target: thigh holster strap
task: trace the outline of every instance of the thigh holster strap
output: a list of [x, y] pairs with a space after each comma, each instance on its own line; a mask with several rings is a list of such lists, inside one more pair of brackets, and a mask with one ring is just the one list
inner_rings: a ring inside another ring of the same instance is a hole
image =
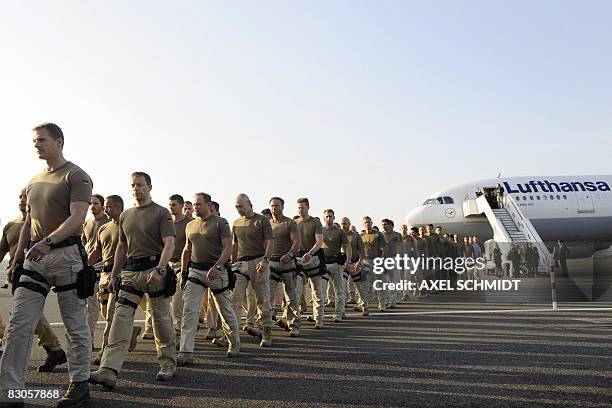
[[37, 292], [41, 294], [45, 297], [49, 294], [49, 290], [45, 288], [41, 285], [39, 283], [31, 282], [21, 282], [16, 286], [18, 287], [16, 288], [21, 287]]
[[[13, 292], [19, 287], [23, 287], [29, 290], [37, 292], [41, 294], [45, 297], [49, 294], [49, 289], [45, 288], [41, 283], [50, 286], [48, 282], [44, 276], [38, 272], [31, 270], [22, 269], [15, 277], [19, 280], [13, 287]], [[27, 276], [38, 282], [21, 282], [20, 280], [23, 275]]]
[[354, 275], [350, 275], [351, 279], [352, 277], [353, 282], [358, 282], [362, 281], [362, 274], [360, 273]]
[[250, 277], [248, 275], [241, 272], [237, 270], [233, 270], [234, 274], [243, 276], [248, 281], [250, 281]]
[[134, 309], [136, 309], [138, 308], [138, 304], [134, 302], [133, 302], [125, 297], [122, 296], [117, 299], [117, 303], [119, 303], [130, 307]]
[[187, 278], [188, 281], [201, 286], [205, 288], [209, 288], [213, 294], [219, 294], [224, 292], [230, 289], [231, 285], [229, 284], [226, 286], [222, 288], [216, 289], [210, 288], [206, 283], [195, 277], [191, 276]]
[[57, 286], [53, 288], [53, 291], [57, 293], [71, 290], [77, 289], [77, 284], [75, 281], [74, 283], [66, 285]]

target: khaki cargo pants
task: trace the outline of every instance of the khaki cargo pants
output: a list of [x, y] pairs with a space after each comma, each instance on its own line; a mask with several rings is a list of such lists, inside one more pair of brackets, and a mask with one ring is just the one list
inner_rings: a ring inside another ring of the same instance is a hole
[[243, 312], [243, 307], [247, 289], [249, 282], [253, 287], [257, 309], [257, 323], [260, 328], [273, 328], [271, 304], [270, 302], [269, 267], [266, 267], [264, 271], [260, 272], [256, 272], [256, 265], [264, 258], [259, 258], [248, 261], [239, 261], [233, 264], [233, 267], [237, 269], [239, 273], [236, 274], [236, 283], [231, 298], [233, 307], [238, 323], [240, 324]]
[[[42, 316], [46, 298], [43, 294], [21, 286], [16, 289], [4, 342], [5, 348], [0, 364], [0, 384], [5, 388], [23, 388], [25, 383], [25, 374], [31, 351], [33, 333]], [[57, 292], [58, 304], [67, 335], [69, 347], [67, 354], [68, 362], [68, 370], [71, 382], [85, 381], [89, 378], [90, 366], [91, 341], [86, 312], [86, 300], [78, 298], [76, 289]], [[25, 261], [24, 269], [38, 272], [47, 282], [41, 282], [29, 276], [21, 275], [20, 283], [34, 284], [48, 290], [53, 286], [64, 286], [76, 282], [78, 272], [83, 269], [83, 263], [77, 244], [65, 247], [53, 249], [38, 262]]]
[[[160, 291], [164, 288], [165, 275], [167, 271], [162, 272], [160, 285], [147, 284], [149, 274], [154, 268], [141, 271], [129, 271], [125, 270], [121, 272], [121, 285], [115, 305], [115, 310], [109, 335], [108, 343], [103, 352], [100, 367], [114, 369], [118, 374], [126, 357], [131, 340], [134, 322], [135, 311], [145, 293], [150, 294]], [[161, 367], [176, 367], [175, 333], [170, 312], [170, 298], [162, 295], [153, 298], [149, 297], [149, 306], [151, 311], [153, 331], [155, 340], [158, 362]], [[129, 291], [124, 288], [129, 286]]]
[[[61, 350], [61, 346], [58, 339], [53, 330], [46, 319], [44, 315], [42, 315], [34, 331], [34, 335], [36, 335], [38, 339], [38, 345], [48, 351], [57, 351]], [[0, 315], [0, 350], [4, 353], [4, 347], [2, 341], [4, 335], [5, 327], [4, 323]]]
[[[301, 300], [302, 292], [304, 289], [303, 285], [298, 282], [299, 279], [304, 285], [309, 281], [313, 304], [313, 313], [315, 321], [322, 326], [324, 318], [324, 310], [326, 294], [324, 283], [324, 279], [319, 275], [313, 276], [319, 272], [316, 268], [309, 271], [304, 271], [300, 274], [301, 278], [296, 278], [296, 284], [297, 298]], [[311, 261], [307, 264], [302, 264], [302, 267], [306, 269], [315, 268], [319, 266], [321, 260], [316, 256], [312, 256]], [[311, 277], [306, 277], [303, 275], [314, 275]]]
[[[291, 262], [287, 264], [283, 264], [279, 262], [270, 261], [270, 268], [275, 270], [277, 272], [271, 273], [282, 280], [280, 282], [271, 277], [270, 282], [270, 297], [273, 298], [276, 293], [279, 286], [282, 283], [284, 287], [285, 307], [283, 313], [283, 318], [287, 320], [289, 327], [293, 327], [299, 329], [301, 325], [299, 298], [297, 297], [295, 273], [295, 263]], [[290, 272], [281, 272], [292, 269], [294, 270]]]
[[181, 323], [183, 312], [183, 291], [180, 286], [181, 262], [170, 262], [170, 266], [175, 273], [177, 277], [176, 293], [172, 297], [171, 305], [172, 309], [172, 314], [174, 326], [175, 330], [180, 331], [181, 329]]
[[[252, 327], [257, 327], [257, 304], [255, 292], [252, 284], [248, 284], [246, 291], [246, 305], [243, 305], [243, 309], [246, 311], [246, 315], [245, 324]], [[270, 299], [271, 304], [273, 299]]]
[[350, 278], [354, 285], [356, 289], [356, 301], [357, 307], [361, 307], [363, 311], [368, 311], [368, 300], [370, 284], [368, 277], [371, 272], [371, 264], [363, 262], [361, 268], [359, 272], [351, 272]]
[[[382, 287], [384, 283], [388, 283], [390, 279], [390, 275], [389, 271], [385, 270], [383, 265], [383, 273], [375, 273], [373, 270], [374, 260], [365, 258], [364, 261], [364, 266], [367, 265], [368, 277], [370, 288], [373, 288], [373, 284], [375, 280], [379, 280], [383, 283], [378, 287]], [[378, 308], [385, 308], [389, 302], [389, 295], [388, 290], [378, 290], [374, 289], [376, 293], [379, 305]]]
[[[208, 272], [194, 268], [189, 269], [189, 278], [196, 279], [206, 285], [208, 289], [198, 283], [188, 280], [185, 287], [183, 298], [184, 301], [182, 318], [180, 352], [186, 352], [193, 353], [195, 346], [195, 337], [198, 325], [199, 315], [199, 311], [203, 296], [210, 292], [227, 287], [229, 282], [227, 269], [223, 267], [217, 274], [214, 280], [208, 280], [206, 276]], [[238, 322], [233, 309], [229, 289], [222, 292], [213, 294], [214, 304], [220, 315], [223, 330], [231, 346], [239, 351], [240, 345]]]
[[346, 282], [344, 269], [344, 265], [340, 265], [336, 263], [326, 264], [327, 269], [330, 277], [330, 282], [323, 283], [327, 294], [328, 284], [333, 287], [334, 299], [334, 318], [338, 319], [342, 319], [345, 312], [346, 298]]
[[[103, 272], [100, 279], [99, 286], [98, 297], [101, 307], [102, 315], [106, 322], [103, 334], [103, 341], [100, 350], [100, 357], [103, 353], [104, 348], [108, 345], [108, 341], [112, 324], [113, 316], [115, 311], [116, 297], [114, 293], [109, 293], [108, 288], [110, 282], [111, 272], [105, 273]], [[144, 295], [139, 305], [143, 312], [146, 312], [147, 306], [147, 297]]]
[[111, 272], [102, 272], [99, 283], [99, 288], [97, 296], [101, 306], [101, 313], [106, 322], [106, 324], [103, 333], [103, 339], [100, 352], [101, 355], [104, 349], [108, 344], [108, 340], [112, 323], [112, 319], [115, 311], [116, 296], [108, 291], [108, 286], [110, 282]]

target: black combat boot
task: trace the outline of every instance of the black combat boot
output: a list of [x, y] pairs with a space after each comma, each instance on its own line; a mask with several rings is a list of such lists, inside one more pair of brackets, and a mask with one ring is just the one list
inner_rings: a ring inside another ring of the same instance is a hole
[[38, 369], [39, 372], [49, 372], [53, 370], [57, 365], [63, 364], [67, 362], [67, 358], [65, 353], [62, 349], [55, 351], [48, 349], [50, 348], [44, 347], [47, 352], [47, 357], [43, 365], [39, 366]]
[[68, 389], [62, 398], [58, 401], [56, 406], [59, 408], [79, 406], [85, 402], [89, 401], [89, 385], [87, 380], [85, 381], [77, 382], [73, 382], [69, 385]]

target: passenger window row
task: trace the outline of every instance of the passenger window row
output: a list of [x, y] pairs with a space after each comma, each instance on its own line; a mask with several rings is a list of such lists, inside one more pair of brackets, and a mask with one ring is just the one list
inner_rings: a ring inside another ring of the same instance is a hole
[[542, 200], [546, 200], [550, 199], [551, 200], [559, 200], [564, 199], [562, 200], [567, 200], [568, 196], [564, 194], [562, 195], [554, 195], [550, 194], [552, 195], [545, 195], [539, 196], [541, 195], [532, 196], [534, 195], [526, 196], [515, 196], [516, 201], [534, 201], [534, 196], [536, 201]]

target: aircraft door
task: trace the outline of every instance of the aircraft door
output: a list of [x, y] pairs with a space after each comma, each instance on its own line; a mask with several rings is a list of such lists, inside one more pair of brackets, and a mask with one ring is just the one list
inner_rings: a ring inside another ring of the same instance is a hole
[[476, 197], [476, 192], [479, 187], [480, 186], [468, 186], [466, 189], [466, 197], [464, 198], [475, 199]]
[[593, 199], [591, 192], [576, 192], [577, 205], [577, 209], [578, 213], [591, 213], [595, 212]]

